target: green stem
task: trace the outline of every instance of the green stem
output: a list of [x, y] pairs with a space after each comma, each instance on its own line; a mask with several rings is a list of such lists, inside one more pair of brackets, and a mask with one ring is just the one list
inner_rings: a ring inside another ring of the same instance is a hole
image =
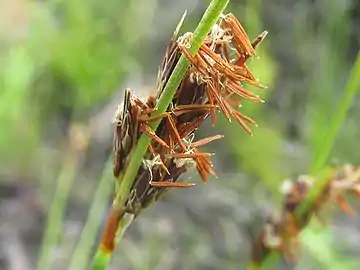
[[339, 130], [340, 130], [341, 126], [344, 121], [348, 111], [354, 99], [356, 94], [360, 87], [360, 53], [359, 51], [355, 61], [350, 74], [344, 93], [344, 95], [328, 130], [324, 135], [323, 145], [322, 150], [312, 168], [311, 173], [317, 173], [323, 167], [327, 160]]
[[90, 252], [94, 244], [98, 230], [99, 226], [99, 218], [102, 214], [106, 212], [107, 204], [110, 193], [113, 187], [112, 177], [112, 165], [113, 167], [112, 159], [108, 159], [110, 160], [106, 163], [104, 171], [96, 190], [91, 208], [90, 209], [88, 218], [84, 227], [78, 243], [75, 250], [68, 268], [70, 270], [77, 270], [86, 269], [87, 264], [89, 259]]
[[[355, 61], [352, 68], [347, 84], [344, 91], [344, 95], [342, 99], [331, 123], [328, 131], [324, 135], [323, 146], [321, 151], [312, 168], [311, 173], [316, 174], [323, 168], [330, 154], [335, 141], [337, 135], [346, 117], [348, 111], [355, 97], [357, 92], [360, 88], [360, 51], [359, 51]], [[327, 181], [326, 175], [330, 171], [326, 171], [320, 179], [324, 179], [321, 181], [317, 181], [314, 186], [310, 191], [305, 201], [301, 205], [298, 210], [299, 214], [304, 211], [306, 211], [308, 207], [310, 207], [319, 193], [321, 193]]]
[[108, 253], [101, 249], [98, 249], [95, 255], [92, 267], [91, 269], [94, 270], [102, 270], [106, 269], [106, 268], [109, 263], [111, 259], [111, 253]]
[[[98, 249], [95, 255], [92, 267], [92, 270], [101, 270], [106, 269], [106, 267], [109, 263], [110, 262], [112, 253], [108, 252], [101, 248], [98, 248]], [[119, 223], [115, 241], [119, 242], [125, 233], [127, 229], [132, 223], [134, 219], [134, 215], [129, 214], [125, 214], [124, 216]]]
[[78, 160], [75, 153], [71, 153], [65, 158], [63, 166], [56, 181], [57, 185], [55, 192], [54, 197], [49, 210], [42, 243], [38, 263], [37, 270], [46, 270], [51, 269], [52, 259], [52, 252], [56, 247], [58, 243], [59, 236], [61, 232], [62, 226], [62, 222], [64, 215], [66, 203], [70, 192], [70, 188], [73, 182], [77, 167]]
[[[139, 140], [135, 149], [126, 171], [122, 178], [120, 187], [115, 200], [118, 204], [122, 205], [125, 204], [128, 195], [135, 179], [138, 169], [147, 150], [148, 145], [151, 140], [148, 136], [142, 135]], [[198, 26], [194, 32], [193, 37], [190, 42], [190, 51], [193, 55], [197, 52], [206, 36], [210, 31], [213, 26], [218, 20], [223, 11], [230, 0], [212, 0], [208, 8], [205, 12]], [[184, 55], [182, 55], [166, 85], [162, 94], [157, 104], [157, 109], [152, 116], [160, 115], [166, 111], [186, 72], [190, 64]], [[156, 130], [161, 120], [151, 123], [152, 130]]]
[[[114, 205], [121, 206], [125, 204], [130, 191], [143, 158], [146, 153], [148, 145], [152, 139], [142, 134], [132, 154], [126, 171], [121, 180], [120, 186], [118, 190], [114, 201]], [[193, 55], [197, 52], [205, 38], [213, 26], [218, 20], [223, 11], [230, 0], [212, 0], [210, 4], [194, 32], [193, 36], [190, 42], [190, 51]], [[182, 55], [179, 60], [166, 85], [162, 94], [157, 103], [157, 111], [151, 115], [154, 116], [164, 113], [170, 104], [190, 64], [184, 55]], [[94, 258], [92, 270], [106, 269], [111, 257], [111, 254], [106, 253], [99, 248]], [[152, 129], [156, 130], [160, 123], [160, 120], [151, 124]], [[125, 227], [122, 232], [126, 229]]]

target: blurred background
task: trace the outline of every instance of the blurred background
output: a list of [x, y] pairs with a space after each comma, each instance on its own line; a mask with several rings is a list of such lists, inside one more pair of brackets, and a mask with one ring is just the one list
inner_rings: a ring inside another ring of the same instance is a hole
[[[107, 186], [98, 187], [106, 161], [111, 156], [113, 131], [112, 120], [117, 106], [121, 101], [124, 88], [131, 87], [139, 97], [154, 92], [157, 72], [167, 43], [184, 11], [189, 12], [181, 32], [193, 31], [209, 2], [200, 0], [110, 0], [106, 1], [86, 0], [1, 0], [0, 19], [0, 197], [0, 269], [18, 270], [37, 269], [69, 269], [69, 264], [76, 265], [72, 256], [91, 208], [93, 232], [103, 227], [111, 197], [105, 195], [114, 187], [110, 174]], [[227, 10], [237, 16], [252, 40], [265, 29], [269, 34], [259, 49], [259, 59], [253, 59], [250, 64], [254, 73], [269, 89], [257, 91], [267, 102], [263, 104], [246, 104], [242, 110], [258, 122], [254, 137], [248, 136], [240, 127], [222, 120], [214, 128], [208, 123], [199, 131], [198, 138], [220, 133], [225, 135], [224, 139], [204, 148], [215, 153], [214, 162], [218, 178], [203, 186], [194, 170], [186, 178], [199, 183], [197, 187], [185, 190], [171, 190], [159, 203], [145, 211], [127, 232], [109, 269], [244, 269], [249, 261], [251, 240], [255, 237], [264, 212], [280, 206], [279, 187], [284, 179], [307, 173], [322, 145], [324, 134], [339, 102], [360, 43], [360, 1], [352, 0], [250, 0], [231, 0]], [[315, 224], [303, 233], [304, 246], [298, 265], [270, 264], [267, 269], [360, 269], [360, 260], [356, 258], [360, 251], [360, 219], [337, 213], [327, 228]], [[360, 134], [357, 122], [360, 116], [360, 99], [357, 97], [338, 136], [330, 160], [360, 164], [360, 152], [355, 150]], [[98, 235], [87, 235], [90, 257], [84, 253], [85, 260], [91, 258]], [[50, 255], [49, 268], [40, 268], [40, 254]], [[55, 213], [47, 223], [47, 215], [51, 211]], [[51, 240], [42, 241], [47, 231]], [[94, 197], [99, 198], [93, 208]]]

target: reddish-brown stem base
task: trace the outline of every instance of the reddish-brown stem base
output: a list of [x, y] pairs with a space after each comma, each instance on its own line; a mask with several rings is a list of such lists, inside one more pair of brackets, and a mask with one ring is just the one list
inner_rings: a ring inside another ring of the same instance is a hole
[[116, 235], [119, 225], [120, 222], [125, 213], [125, 212], [122, 208], [118, 208], [112, 207], [109, 215], [107, 219], [104, 231], [101, 240], [100, 245], [100, 249], [104, 251], [106, 253], [111, 253], [115, 250], [116, 244]]

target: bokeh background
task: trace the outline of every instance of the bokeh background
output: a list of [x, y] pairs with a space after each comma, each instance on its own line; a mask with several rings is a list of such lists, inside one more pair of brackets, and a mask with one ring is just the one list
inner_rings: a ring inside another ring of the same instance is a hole
[[[99, 187], [106, 161], [111, 155], [114, 113], [122, 98], [123, 89], [130, 86], [139, 97], [154, 92], [157, 71], [167, 43], [184, 10], [189, 12], [182, 31], [193, 31], [209, 2], [200, 0], [110, 0], [106, 1], [86, 0], [1, 0], [0, 19], [0, 269], [18, 270], [41, 269], [40, 254], [51, 256], [48, 269], [69, 269], [69, 264], [76, 265], [72, 257], [91, 208], [91, 229], [102, 228], [110, 201], [105, 195], [113, 186], [111, 175], [107, 175], [108, 183]], [[198, 137], [224, 133], [225, 138], [205, 148], [215, 153], [214, 160], [218, 178], [203, 186], [194, 170], [186, 178], [199, 183], [197, 187], [186, 190], [172, 190], [160, 202], [143, 213], [127, 232], [109, 269], [244, 269], [249, 262], [250, 244], [255, 237], [264, 212], [280, 206], [279, 187], [284, 179], [308, 172], [322, 146], [323, 138], [334, 115], [360, 44], [360, 2], [356, 0], [272, 0], [231, 0], [227, 10], [238, 17], [252, 39], [264, 30], [270, 31], [268, 37], [258, 50], [260, 58], [250, 61], [254, 74], [269, 88], [258, 93], [268, 102], [264, 104], [246, 104], [242, 110], [259, 122], [252, 138], [239, 127], [222, 120], [214, 127], [207, 123], [200, 131]], [[313, 224], [303, 234], [304, 247], [298, 266], [276, 263], [268, 265], [266, 269], [359, 269], [360, 261], [357, 257], [360, 250], [360, 219], [336, 213], [326, 229]], [[359, 135], [360, 99], [356, 98], [338, 136], [329, 160], [359, 164], [360, 153], [357, 149]], [[98, 235], [87, 234], [85, 243], [92, 255]], [[51, 221], [47, 222], [47, 213], [54, 213]], [[43, 242], [46, 231], [51, 238]]]

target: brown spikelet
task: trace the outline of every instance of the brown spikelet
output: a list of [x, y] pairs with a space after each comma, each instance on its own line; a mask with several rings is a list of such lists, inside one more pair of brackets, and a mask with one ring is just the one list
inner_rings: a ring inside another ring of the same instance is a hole
[[132, 91], [126, 88], [124, 98], [123, 105], [118, 107], [115, 118], [115, 127], [113, 147], [114, 162], [114, 166], [113, 171], [115, 178], [119, 177], [121, 171], [124, 169], [129, 158], [129, 153], [135, 145], [138, 132], [138, 122], [137, 120], [140, 114], [140, 108], [134, 104], [132, 99], [133, 97]]
[[[245, 62], [251, 57], [255, 56], [255, 49], [264, 38], [266, 34], [262, 34], [251, 43], [244, 29], [232, 14], [222, 16], [219, 22], [208, 35], [197, 53], [193, 56], [189, 50], [189, 43], [192, 33], [188, 33], [176, 39], [178, 27], [167, 46], [164, 59], [158, 73], [156, 94], [144, 100], [137, 97], [128, 89], [125, 93], [125, 100], [116, 117], [116, 124], [114, 144], [114, 174], [121, 185], [121, 172], [126, 169], [129, 159], [139, 137], [142, 132], [152, 139], [142, 165], [139, 169], [132, 190], [133, 196], [128, 200], [126, 208], [131, 209], [136, 216], [139, 211], [158, 199], [170, 187], [191, 187], [194, 183], [178, 182], [178, 178], [192, 166], [196, 168], [203, 182], [207, 181], [209, 175], [216, 175], [211, 162], [211, 154], [202, 152], [199, 147], [223, 137], [218, 135], [194, 141], [196, 131], [208, 117], [215, 125], [217, 112], [222, 112], [230, 121], [233, 117], [248, 133], [253, 134], [248, 124], [256, 125], [252, 119], [237, 111], [241, 100], [246, 100], [257, 103], [263, 102], [261, 98], [243, 87], [243, 83], [264, 87], [255, 79]], [[169, 107], [165, 113], [152, 116], [151, 114], [156, 111], [156, 104], [160, 97], [168, 80], [182, 53], [187, 57], [191, 65], [177, 90]], [[161, 120], [156, 132], [150, 128], [151, 122]], [[234, 48], [236, 53], [230, 53]]]
[[[158, 200], [169, 188], [178, 188], [193, 187], [194, 183], [177, 181], [191, 166], [196, 168], [203, 182], [207, 182], [209, 175], [216, 176], [211, 160], [211, 154], [202, 152], [199, 148], [222, 137], [218, 135], [194, 141], [196, 132], [208, 117], [212, 120], [213, 126], [216, 122], [216, 113], [221, 112], [230, 122], [233, 117], [248, 133], [253, 134], [247, 124], [256, 124], [253, 120], [237, 111], [242, 100], [246, 100], [256, 103], [263, 102], [260, 97], [243, 87], [244, 82], [260, 88], [264, 88], [255, 78], [245, 63], [250, 57], [255, 56], [255, 49], [264, 38], [266, 34], [262, 34], [251, 43], [246, 33], [240, 24], [232, 14], [222, 16], [220, 21], [206, 37], [198, 52], [193, 56], [189, 50], [189, 43], [192, 33], [188, 33], [176, 39], [182, 20], [176, 29], [166, 49], [164, 59], [158, 73], [156, 93], [144, 99], [138, 98], [130, 89], [126, 89], [123, 104], [118, 107], [115, 118], [114, 144], [113, 149], [114, 160], [113, 173], [117, 181], [117, 186], [121, 185], [122, 176], [127, 167], [138, 140], [142, 134], [148, 136], [151, 140], [133, 183], [130, 192], [125, 199], [125, 204], [119, 206], [115, 200], [105, 228], [100, 247], [106, 252], [112, 252], [115, 247], [115, 238], [119, 223], [124, 216], [124, 208], [134, 219], [147, 207]], [[172, 73], [182, 54], [184, 54], [191, 64], [165, 113], [153, 115], [157, 110], [157, 104]], [[151, 127], [152, 121], [161, 121], [155, 131]], [[235, 53], [231, 52], [235, 47]]]

